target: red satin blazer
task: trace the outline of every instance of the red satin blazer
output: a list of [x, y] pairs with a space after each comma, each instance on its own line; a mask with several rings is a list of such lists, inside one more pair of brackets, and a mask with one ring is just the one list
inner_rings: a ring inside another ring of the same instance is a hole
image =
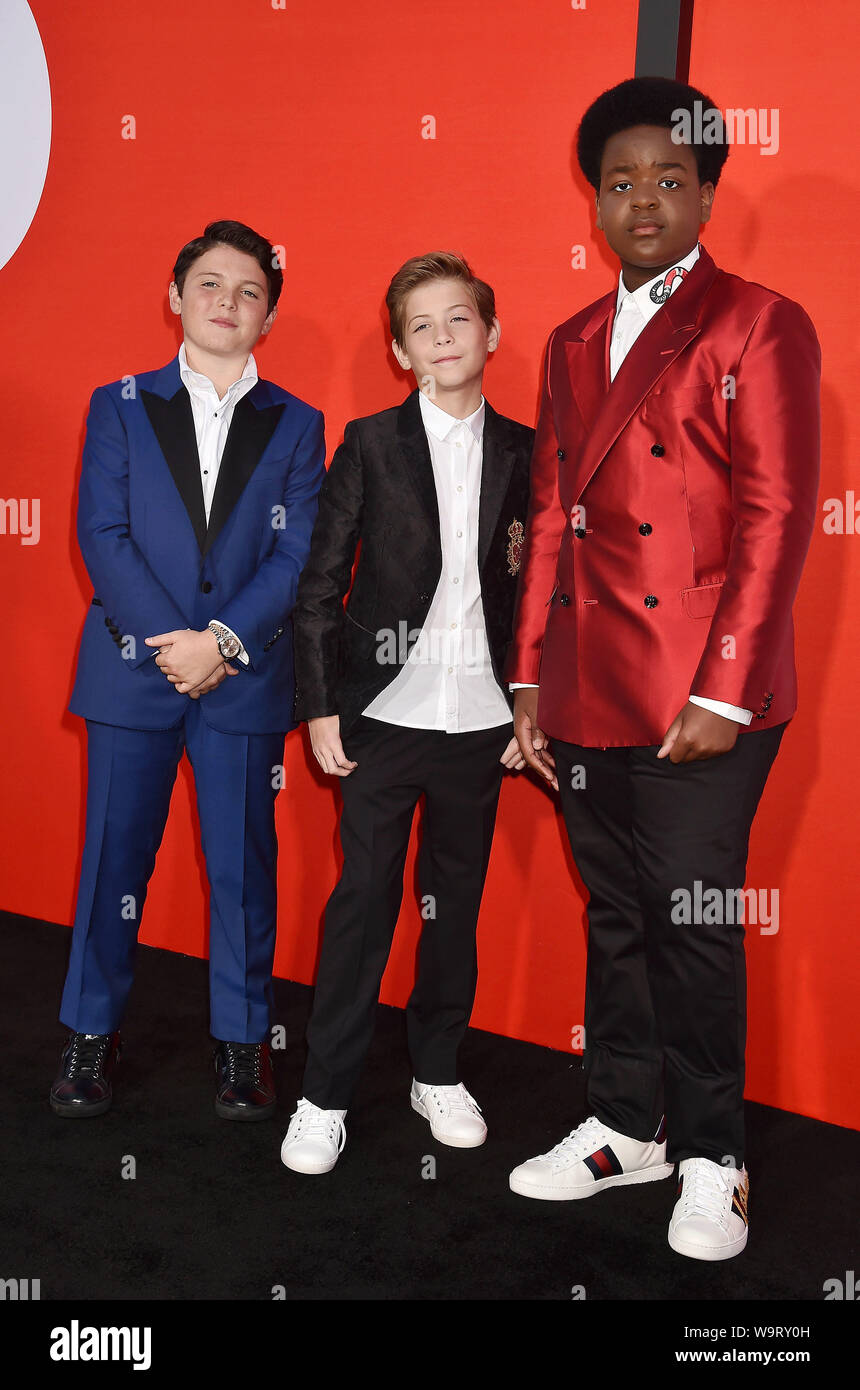
[[509, 681], [539, 683], [538, 721], [548, 735], [590, 746], [657, 745], [691, 693], [753, 710], [752, 731], [788, 720], [797, 707], [792, 606], [814, 524], [820, 457], [820, 346], [804, 308], [773, 291], [722, 271], [704, 249], [680, 287], [646, 325], [610, 385], [609, 347], [618, 287], [556, 328], [548, 342], [514, 633], [504, 673]]

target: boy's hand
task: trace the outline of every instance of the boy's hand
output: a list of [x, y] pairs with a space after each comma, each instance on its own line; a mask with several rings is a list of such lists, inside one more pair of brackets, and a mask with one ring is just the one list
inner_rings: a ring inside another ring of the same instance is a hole
[[731, 750], [735, 743], [740, 729], [739, 723], [688, 701], [667, 731], [657, 757], [662, 759], [668, 755], [671, 762], [676, 764], [708, 759]]
[[516, 737], [512, 737], [500, 759], [501, 763], [509, 770], [513, 770], [520, 771], [526, 767], [526, 762], [522, 754]]
[[155, 662], [179, 693], [188, 693], [207, 680], [223, 662], [214, 633], [207, 628], [202, 631], [180, 630], [145, 638], [146, 645], [161, 648]]
[[226, 662], [222, 662], [220, 666], [201, 684], [187, 692], [190, 698], [197, 699], [202, 695], [216, 688], [226, 677], [239, 674], [238, 669]]
[[514, 694], [514, 728], [516, 739], [525, 762], [557, 791], [558, 787], [554, 760], [549, 750], [549, 740], [537, 724], [538, 687], [518, 688]]
[[308, 726], [313, 753], [325, 773], [346, 778], [359, 764], [347, 759], [341, 742], [339, 716], [334, 715], [309, 719]]

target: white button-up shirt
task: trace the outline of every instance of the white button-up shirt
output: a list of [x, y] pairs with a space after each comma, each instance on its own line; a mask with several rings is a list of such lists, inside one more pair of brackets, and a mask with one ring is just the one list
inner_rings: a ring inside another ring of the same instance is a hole
[[[229, 386], [223, 398], [219, 397], [213, 382], [207, 376], [190, 369], [183, 340], [178, 355], [180, 377], [190, 397], [196, 438], [206, 519], [208, 523], [225, 444], [236, 404], [257, 384], [258, 374], [254, 354], [249, 354], [242, 376]], [[236, 658], [247, 666], [250, 661], [242, 645]], [[233, 636], [238, 636], [227, 628]]]
[[429, 446], [438, 503], [442, 557], [441, 573], [424, 626], [397, 676], [364, 710], [365, 716], [408, 727], [431, 729], [454, 733], [494, 728], [512, 721], [511, 710], [493, 674], [483, 610], [477, 555], [485, 398], [467, 419], [457, 420], [419, 391], [420, 408]]
[[187, 361], [184, 341], [178, 353], [180, 377], [190, 397], [196, 435], [206, 519], [208, 523], [222, 457], [235, 406], [257, 384], [258, 374], [253, 354], [249, 354], [242, 376], [229, 386], [223, 398], [219, 398], [216, 388], [209, 378], [191, 369]]

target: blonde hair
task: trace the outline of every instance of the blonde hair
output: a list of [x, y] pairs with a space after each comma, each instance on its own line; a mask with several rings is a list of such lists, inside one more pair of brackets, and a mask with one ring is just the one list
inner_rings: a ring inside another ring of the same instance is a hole
[[392, 337], [403, 348], [405, 336], [405, 307], [408, 296], [416, 288], [432, 280], [454, 279], [462, 282], [468, 291], [485, 326], [489, 331], [495, 317], [495, 297], [492, 288], [474, 275], [466, 260], [455, 253], [443, 251], [412, 257], [403, 264], [391, 280], [385, 299]]

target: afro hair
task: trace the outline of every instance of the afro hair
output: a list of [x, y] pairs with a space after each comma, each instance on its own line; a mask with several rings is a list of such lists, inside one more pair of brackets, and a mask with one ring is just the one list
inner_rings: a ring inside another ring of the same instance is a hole
[[[648, 76], [631, 78], [603, 92], [585, 112], [577, 132], [576, 147], [579, 164], [588, 182], [599, 192], [601, 163], [605, 144], [613, 135], [636, 126], [646, 125], [673, 128], [679, 123], [676, 114], [679, 110], [688, 111], [693, 134], [722, 137], [713, 143], [698, 143], [694, 137], [690, 143], [696, 162], [700, 185], [711, 181], [715, 188], [729, 152], [724, 120], [717, 122], [714, 117], [707, 118], [707, 112], [720, 109], [704, 93], [689, 85], [665, 77]], [[696, 120], [696, 102], [700, 116]]]

